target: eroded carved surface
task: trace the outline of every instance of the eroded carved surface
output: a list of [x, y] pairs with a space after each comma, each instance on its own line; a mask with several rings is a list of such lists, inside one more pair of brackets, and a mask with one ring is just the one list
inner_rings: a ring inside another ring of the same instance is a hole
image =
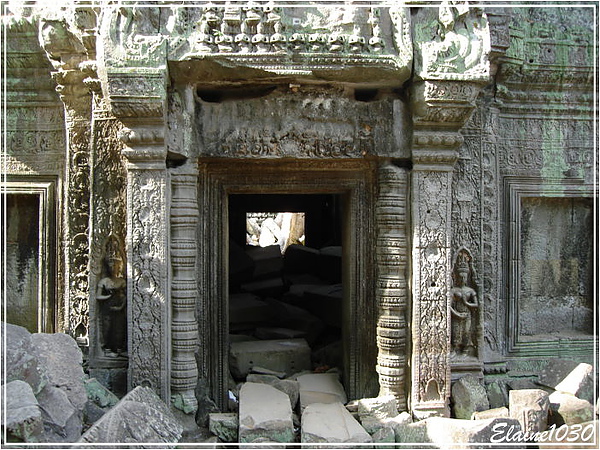
[[130, 331], [129, 368], [131, 387], [140, 386], [150, 386], [166, 400], [168, 390], [166, 357], [168, 337], [167, 328], [169, 314], [167, 306], [166, 265], [166, 229], [165, 216], [166, 174], [164, 170], [139, 170], [129, 166], [128, 171], [128, 184], [127, 195], [128, 215], [129, 275], [127, 281], [131, 311], [128, 318]]

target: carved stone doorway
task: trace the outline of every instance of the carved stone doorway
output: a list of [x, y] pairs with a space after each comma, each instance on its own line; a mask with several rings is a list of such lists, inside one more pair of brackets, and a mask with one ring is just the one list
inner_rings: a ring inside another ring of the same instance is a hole
[[334, 194], [343, 201], [342, 235], [344, 252], [343, 258], [344, 300], [342, 323], [344, 371], [342, 376], [349, 398], [376, 396], [378, 392], [376, 327], [377, 323], [377, 306], [375, 300], [374, 230], [373, 223], [374, 188], [376, 177], [375, 165], [368, 161], [347, 160], [343, 161], [316, 160], [260, 161], [224, 159], [200, 161], [200, 173], [199, 206], [201, 211], [198, 228], [199, 264], [199, 285], [200, 299], [197, 312], [199, 323], [200, 338], [199, 373], [207, 380], [211, 395], [222, 408], [227, 404], [228, 358], [229, 354], [228, 337], [228, 279], [229, 203], [231, 194], [279, 194], [283, 195]]

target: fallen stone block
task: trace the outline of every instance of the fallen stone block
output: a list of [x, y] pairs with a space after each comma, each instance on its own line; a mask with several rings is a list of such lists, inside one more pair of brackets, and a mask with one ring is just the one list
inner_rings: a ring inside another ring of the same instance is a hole
[[299, 274], [310, 273], [318, 276], [319, 251], [299, 244], [294, 244], [289, 246], [288, 246], [285, 252], [283, 260], [284, 266], [284, 272], [287, 274]]
[[549, 395], [550, 409], [551, 413], [549, 417], [549, 425], [553, 424], [558, 426], [565, 425], [571, 425], [588, 422], [594, 419], [594, 409], [592, 404], [585, 400], [577, 398], [573, 395], [560, 392], [555, 392]]
[[382, 428], [391, 428], [396, 433], [402, 433], [402, 427], [412, 422], [412, 416], [407, 412], [403, 412], [395, 416], [381, 419], [371, 416], [365, 416], [359, 419], [362, 425], [368, 433], [372, 435]]
[[256, 281], [251, 282], [242, 284], [241, 287], [242, 290], [262, 297], [279, 297], [286, 291], [286, 287], [281, 277], [276, 277], [278, 278], [273, 278]]
[[486, 391], [481, 382], [470, 374], [459, 379], [452, 385], [451, 394], [451, 399], [453, 406], [454, 417], [458, 419], [470, 419], [474, 412], [488, 410], [490, 407]]
[[299, 384], [297, 381], [289, 379], [282, 380], [277, 377], [271, 375], [249, 374], [247, 377], [247, 382], [260, 383], [267, 384], [274, 387], [289, 396], [291, 408], [295, 409], [297, 403], [299, 398]]
[[321, 249], [319, 253], [319, 269], [318, 273], [319, 277], [331, 283], [342, 283], [342, 246], [329, 246]]
[[255, 264], [252, 258], [247, 254], [245, 250], [235, 243], [233, 240], [229, 239], [229, 280], [230, 286], [238, 286], [242, 283], [251, 281], [253, 277], [255, 269]]
[[272, 315], [272, 311], [268, 304], [255, 295], [250, 293], [242, 293], [240, 294], [234, 294], [229, 296], [229, 320], [230, 324], [237, 324], [260, 323], [269, 319]]
[[335, 367], [339, 368], [343, 366], [343, 342], [340, 340], [331, 343], [313, 351], [312, 355], [313, 361], [317, 366], [324, 366]]
[[288, 376], [300, 370], [310, 369], [311, 365], [310, 356], [310, 348], [304, 339], [294, 339], [290, 340], [281, 340], [259, 341], [232, 343], [230, 346], [230, 352], [229, 363], [232, 374], [236, 379], [244, 379], [250, 371], [255, 365], [269, 369], [278, 372], [283, 372]]
[[6, 395], [6, 407], [5, 414], [2, 415], [2, 426], [6, 429], [7, 433], [24, 442], [39, 442], [41, 438], [43, 431], [42, 413], [37, 400], [31, 387], [27, 382], [19, 380], [14, 380], [1, 387]]
[[509, 418], [510, 414], [508, 408], [504, 407], [499, 407], [501, 408], [496, 408], [483, 411], [474, 412], [471, 418], [473, 420], [480, 420], [498, 418]]
[[246, 253], [252, 260], [255, 266], [253, 276], [254, 281], [264, 278], [270, 278], [280, 276], [282, 272], [284, 263], [279, 245], [272, 245], [265, 247], [258, 247], [253, 246], [247, 247]]
[[302, 331], [306, 332], [306, 341], [310, 344], [315, 342], [325, 327], [324, 323], [321, 320], [302, 308], [272, 299], [267, 299], [267, 301], [276, 315], [272, 320], [273, 325], [279, 327], [283, 327]]
[[372, 435], [372, 439], [374, 443], [395, 443], [395, 431], [391, 426], [387, 426], [379, 429], [374, 433]]
[[57, 387], [47, 385], [37, 396], [42, 412], [42, 417], [44, 428], [44, 441], [57, 443], [62, 442], [68, 443], [77, 441], [81, 436], [83, 425], [83, 410], [85, 406], [80, 410], [73, 405], [65, 391]]
[[300, 406], [302, 411], [309, 405], [313, 403], [340, 403], [344, 404], [348, 401], [343, 387], [339, 380], [338, 374], [334, 373], [323, 373], [321, 374], [306, 374], [297, 377], [300, 390]]
[[588, 402], [593, 403], [595, 397], [594, 392], [593, 367], [589, 364], [583, 363], [578, 363], [574, 361], [563, 359], [552, 359], [543, 371], [539, 374], [538, 383], [544, 386], [551, 387], [557, 391], [567, 393], [588, 401]]
[[170, 410], [154, 392], [151, 388], [139, 386], [130, 392], [116, 405], [97, 422], [84, 433], [79, 441], [81, 443], [129, 443], [133, 442], [174, 444], [178, 442], [182, 435], [183, 427], [175, 418]]
[[491, 382], [485, 386], [487, 395], [489, 401], [489, 405], [490, 409], [494, 409], [504, 407], [508, 407], [509, 401], [508, 394], [508, 390], [506, 382], [496, 380]]
[[466, 444], [514, 443], [511, 439], [521, 431], [518, 420], [507, 418], [480, 420], [468, 420], [436, 417], [432, 417], [417, 422], [406, 424], [402, 427], [401, 431], [396, 433], [396, 442], [405, 444], [412, 443], [426, 443], [428, 448], [464, 448]]
[[387, 396], [382, 396], [374, 398], [370, 398], [360, 399], [358, 402], [358, 413], [361, 421], [368, 417], [371, 417], [378, 420], [383, 420], [392, 418], [397, 416], [399, 413], [397, 409], [397, 403], [395, 398], [392, 394]]
[[368, 443], [372, 442], [372, 438], [360, 424], [352, 416], [347, 410], [342, 403], [338, 402], [324, 404], [322, 403], [311, 403], [304, 409], [302, 417], [301, 443]]
[[37, 395], [49, 381], [44, 367], [38, 359], [33, 347], [31, 340], [31, 333], [23, 327], [3, 322], [0, 322], [0, 326], [6, 343], [4, 356], [6, 363], [6, 382], [10, 382], [16, 380], [25, 381], [31, 386], [33, 393]]
[[88, 398], [91, 401], [101, 408], [109, 408], [117, 404], [119, 400], [119, 398], [107, 389], [94, 378], [89, 378], [84, 381], [84, 384]]
[[87, 429], [91, 425], [101, 419], [102, 416], [107, 412], [108, 412], [109, 408], [103, 408], [91, 401], [88, 401], [85, 406], [83, 412], [83, 429]]
[[548, 393], [540, 389], [529, 389], [525, 390], [511, 390], [509, 393], [509, 405], [510, 417], [519, 421], [521, 428], [524, 433], [534, 433], [543, 431], [547, 428], [549, 405]]
[[240, 391], [239, 420], [239, 442], [244, 443], [256, 442], [257, 439], [265, 439], [277, 442], [294, 442], [294, 432], [291, 406], [288, 396], [271, 386], [259, 383], [244, 383]]
[[219, 438], [222, 442], [237, 442], [238, 438], [238, 431], [239, 425], [237, 413], [211, 413], [209, 416], [209, 431]]
[[83, 355], [77, 343], [72, 337], [62, 333], [49, 334], [41, 333], [36, 333], [31, 335], [31, 341], [37, 357], [40, 363], [45, 366], [48, 377], [48, 384], [62, 389], [67, 395], [70, 401], [77, 410], [82, 412], [88, 399], [84, 383], [86, 376], [83, 371], [82, 365], [83, 361]]
[[273, 376], [279, 379], [283, 379], [287, 376], [285, 372], [281, 372], [272, 370], [256, 365], [255, 365], [249, 370], [250, 374], [263, 375]]
[[309, 312], [317, 317], [330, 326], [341, 328], [342, 324], [343, 289], [341, 284], [316, 286], [306, 289], [304, 296], [305, 300], [305, 307]]
[[267, 340], [288, 339], [292, 339], [305, 338], [307, 334], [305, 331], [297, 330], [293, 330], [288, 328], [274, 327], [258, 327], [255, 331], [255, 335], [258, 339]]

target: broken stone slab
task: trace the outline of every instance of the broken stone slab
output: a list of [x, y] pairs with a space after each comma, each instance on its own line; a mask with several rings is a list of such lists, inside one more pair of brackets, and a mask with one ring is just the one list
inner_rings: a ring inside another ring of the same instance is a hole
[[209, 430], [223, 442], [237, 442], [238, 438], [238, 431], [239, 425], [238, 418], [238, 414], [234, 413], [211, 413], [209, 416]]
[[72, 337], [62, 333], [47, 334], [43, 333], [36, 333], [31, 335], [31, 341], [37, 357], [40, 363], [45, 366], [49, 385], [62, 389], [66, 394], [72, 404], [78, 411], [82, 412], [88, 400], [84, 382], [87, 377], [83, 371], [83, 355], [76, 341]]
[[550, 409], [551, 413], [549, 417], [549, 425], [553, 424], [558, 426], [565, 425], [573, 425], [590, 421], [594, 419], [594, 409], [592, 404], [585, 400], [577, 398], [573, 395], [560, 392], [555, 392], [549, 395]]
[[84, 384], [88, 398], [91, 401], [98, 406], [102, 408], [109, 408], [117, 404], [119, 400], [117, 396], [107, 389], [94, 378], [89, 378], [84, 381]]
[[563, 359], [552, 359], [538, 377], [538, 383], [544, 386], [550, 387], [560, 392], [571, 394], [588, 402], [593, 403], [595, 396], [594, 391], [593, 368], [590, 364], [584, 363], [578, 363], [574, 361]]
[[33, 393], [37, 395], [49, 381], [44, 366], [40, 363], [34, 350], [31, 340], [31, 333], [23, 327], [3, 322], [1, 322], [2, 335], [5, 336], [5, 352], [4, 356], [6, 363], [6, 382], [10, 382], [16, 380], [25, 381], [31, 386]]
[[250, 293], [242, 293], [238, 294], [233, 294], [229, 296], [229, 322], [232, 324], [258, 323], [263, 322], [272, 316], [272, 311], [268, 304], [255, 295]]
[[426, 443], [428, 448], [464, 448], [466, 444], [485, 444], [507, 442], [508, 438], [521, 430], [519, 421], [509, 418], [500, 418], [481, 420], [468, 420], [438, 417], [431, 417], [420, 421], [404, 425], [400, 431], [396, 433], [396, 442], [405, 444]]
[[294, 442], [294, 432], [291, 406], [288, 396], [282, 392], [267, 384], [246, 382], [242, 387], [240, 391], [239, 420], [239, 442], [244, 443], [250, 443], [262, 438], [270, 441], [281, 442]]
[[307, 374], [298, 376], [297, 380], [299, 384], [300, 392], [300, 406], [302, 411], [309, 405], [313, 403], [340, 403], [345, 404], [347, 400], [346, 394], [342, 385], [339, 380], [339, 375], [336, 373], [323, 373], [319, 374]]
[[263, 375], [273, 376], [279, 379], [283, 379], [286, 378], [287, 374], [285, 372], [281, 372], [272, 370], [256, 365], [254, 365], [250, 370], [250, 374]]
[[291, 408], [295, 409], [297, 403], [299, 398], [299, 384], [297, 381], [289, 379], [282, 380], [277, 377], [269, 375], [249, 374], [247, 378], [247, 382], [260, 383], [267, 384], [272, 386], [289, 396]]
[[151, 388], [139, 386], [130, 392], [116, 405], [82, 435], [79, 443], [129, 443], [133, 442], [174, 444], [178, 442], [182, 435], [183, 427], [175, 418], [170, 410], [154, 392]]
[[372, 438], [353, 416], [349, 413], [343, 404], [339, 402], [331, 403], [311, 403], [304, 410], [302, 416], [301, 443], [372, 443]]
[[477, 411], [484, 411], [490, 409], [490, 407], [486, 391], [484, 387], [478, 379], [470, 375], [458, 379], [452, 386], [451, 393], [451, 399], [453, 406], [454, 417], [458, 419], [471, 419], [471, 416]]
[[77, 441], [81, 436], [83, 425], [83, 410], [78, 410], [72, 403], [64, 390], [54, 386], [48, 385], [37, 396], [42, 413], [42, 417], [44, 430], [44, 441], [57, 443], [62, 442], [68, 443]]
[[37, 400], [31, 387], [27, 382], [19, 380], [14, 380], [1, 387], [6, 396], [6, 407], [5, 414], [2, 415], [2, 427], [11, 435], [24, 442], [39, 442], [42, 436], [43, 430], [42, 413]]
[[474, 412], [471, 418], [473, 420], [479, 420], [497, 418], [509, 418], [510, 414], [509, 409], [505, 407], [501, 407], [499, 408], [495, 408], [483, 411]]
[[511, 390], [509, 393], [509, 405], [510, 417], [519, 421], [521, 428], [524, 433], [533, 433], [545, 431], [547, 427], [549, 406], [549, 396], [546, 391], [539, 389], [527, 389], [525, 390]]
[[283, 372], [288, 376], [300, 370], [310, 369], [311, 365], [310, 354], [310, 348], [305, 339], [291, 339], [287, 340], [277, 340], [244, 342], [232, 343], [230, 346], [229, 365], [233, 376], [237, 379], [242, 379], [246, 377], [250, 371], [255, 365], [269, 369], [278, 372]]

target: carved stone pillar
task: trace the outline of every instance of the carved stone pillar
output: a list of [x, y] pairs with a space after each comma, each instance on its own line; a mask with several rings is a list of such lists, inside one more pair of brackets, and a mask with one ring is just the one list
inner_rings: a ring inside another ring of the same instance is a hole
[[431, 415], [449, 416], [448, 403], [450, 392], [450, 367], [449, 363], [450, 339], [449, 291], [451, 287], [450, 274], [450, 222], [451, 204], [450, 197], [451, 189], [452, 165], [456, 158], [456, 153], [445, 149], [437, 149], [425, 147], [432, 141], [424, 139], [417, 134], [413, 149], [413, 169], [411, 173], [412, 225], [412, 270], [413, 274], [412, 283], [413, 304], [412, 335], [413, 348], [412, 365], [412, 409], [414, 415], [421, 418]]
[[170, 316], [167, 249], [168, 229], [166, 150], [164, 143], [164, 126], [161, 122], [148, 123], [124, 129], [122, 139], [127, 147], [122, 151], [127, 160], [127, 276], [129, 365], [128, 380], [129, 389], [142, 385], [152, 387], [166, 402], [169, 398], [169, 374]]
[[92, 97], [87, 87], [83, 84], [84, 74], [77, 70], [55, 72], [53, 77], [58, 84], [57, 89], [65, 105], [66, 121], [66, 138], [67, 148], [64, 197], [64, 224], [65, 280], [66, 331], [77, 340], [80, 345], [87, 345], [89, 336], [89, 225], [90, 203], [90, 153], [91, 131], [91, 105]]
[[198, 344], [198, 323], [195, 316], [196, 304], [198, 296], [196, 267], [198, 254], [197, 231], [199, 214], [198, 201], [198, 171], [195, 165], [188, 164], [172, 173], [171, 178], [171, 258], [172, 274], [171, 287], [172, 309], [172, 322], [171, 399], [174, 406], [188, 414], [195, 412], [199, 406], [194, 392], [198, 377], [198, 371], [195, 356]]
[[451, 213], [452, 171], [458, 156], [457, 148], [464, 142], [460, 130], [474, 109], [474, 102], [482, 86], [489, 76], [488, 56], [490, 49], [489, 29], [486, 16], [481, 9], [463, 4], [453, 4], [445, 1], [437, 8], [419, 9], [413, 18], [415, 43], [415, 67], [416, 81], [411, 88], [411, 97], [414, 127], [412, 157], [413, 169], [411, 173], [412, 251], [412, 344], [412, 381], [411, 408], [414, 416], [421, 418], [433, 415], [449, 416], [448, 401], [451, 387], [450, 344], [451, 335], [450, 298], [452, 285], [451, 270]]
[[110, 67], [99, 72], [112, 112], [123, 124], [121, 139], [126, 145], [122, 152], [126, 159], [127, 179], [127, 235], [126, 239], [127, 265], [128, 352], [129, 356], [128, 389], [141, 385], [152, 387], [166, 403], [170, 397], [170, 334], [171, 318], [168, 241], [169, 237], [169, 184], [166, 162], [167, 151], [165, 141], [166, 69], [162, 68], [153, 69], [136, 67], [123, 69]]
[[63, 235], [65, 265], [64, 266], [64, 279], [65, 331], [74, 337], [80, 345], [87, 345], [89, 332], [89, 284], [88, 280], [89, 244], [90, 186], [90, 155], [92, 96], [84, 81], [87, 76], [80, 68], [80, 64], [88, 58], [86, 50], [81, 42], [74, 27], [66, 21], [48, 18], [41, 22], [39, 35], [40, 43], [54, 68], [51, 76], [57, 85], [56, 89], [64, 105], [66, 132], [66, 162], [65, 169]]
[[406, 318], [408, 303], [408, 285], [406, 274], [409, 253], [406, 229], [408, 181], [408, 171], [385, 162], [379, 169], [378, 195], [375, 212], [377, 236], [376, 246], [377, 262], [377, 291], [378, 309], [377, 338], [378, 349], [377, 370], [379, 375], [380, 395], [394, 395], [397, 399], [399, 409], [405, 410], [407, 405], [406, 391], [407, 359], [407, 323]]

